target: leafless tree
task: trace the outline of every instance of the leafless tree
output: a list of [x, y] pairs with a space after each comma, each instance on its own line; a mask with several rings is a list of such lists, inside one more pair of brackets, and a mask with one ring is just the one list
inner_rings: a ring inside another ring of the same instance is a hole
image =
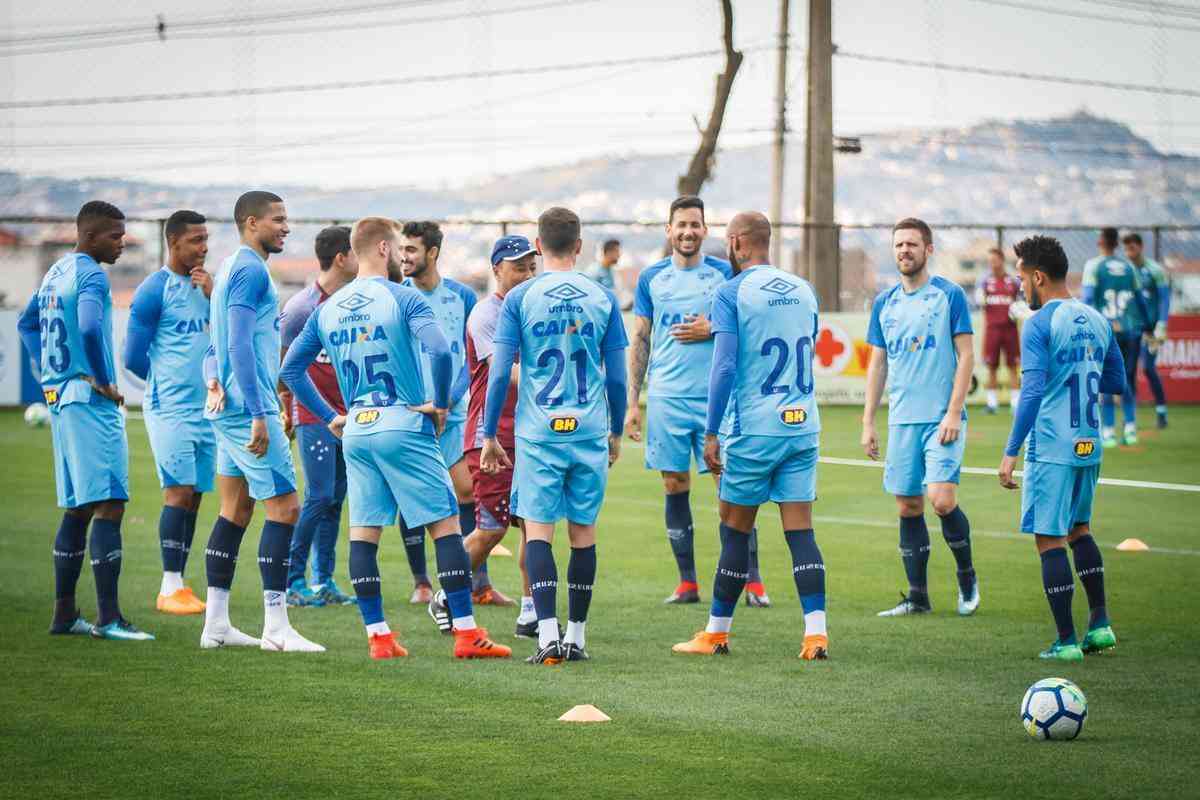
[[733, 17], [732, 0], [721, 0], [723, 19], [723, 44], [725, 52], [725, 70], [716, 76], [716, 88], [713, 105], [707, 125], [702, 132], [701, 141], [689, 164], [687, 172], [679, 177], [677, 187], [679, 194], [698, 194], [704, 183], [710, 178], [726, 107], [735, 77], [743, 59], [743, 54], [733, 47]]

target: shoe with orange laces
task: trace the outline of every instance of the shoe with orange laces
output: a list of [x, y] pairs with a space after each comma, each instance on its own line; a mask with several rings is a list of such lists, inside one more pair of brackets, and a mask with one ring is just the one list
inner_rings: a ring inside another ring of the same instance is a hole
[[488, 585], [478, 591], [472, 592], [472, 599], [473, 605], [481, 606], [485, 605], [492, 606], [507, 607], [514, 606], [515, 602], [510, 598], [504, 595], [492, 586]]
[[384, 634], [377, 634], [369, 636], [369, 654], [372, 659], [380, 660], [408, 656], [408, 651], [396, 641], [394, 632]]
[[454, 657], [462, 659], [485, 658], [506, 658], [511, 657], [512, 651], [509, 647], [493, 642], [489, 637], [488, 631], [483, 628], [477, 627], [472, 629], [457, 629], [453, 631], [455, 638]]
[[201, 602], [197, 608], [198, 599], [189, 590], [185, 588], [177, 590], [169, 595], [158, 594], [156, 604], [156, 609], [161, 612], [173, 615], [192, 615], [204, 613], [204, 606]]
[[828, 658], [828, 637], [824, 634], [805, 635], [803, 642], [802, 647], [799, 657], [804, 660], [824, 660]]
[[416, 585], [410, 598], [410, 604], [417, 605], [427, 605], [433, 597], [433, 591], [431, 585], [426, 583]]
[[672, 647], [672, 651], [677, 653], [703, 655], [729, 655], [728, 641], [729, 633], [710, 633], [706, 631], [699, 631], [689, 641], [676, 644]]

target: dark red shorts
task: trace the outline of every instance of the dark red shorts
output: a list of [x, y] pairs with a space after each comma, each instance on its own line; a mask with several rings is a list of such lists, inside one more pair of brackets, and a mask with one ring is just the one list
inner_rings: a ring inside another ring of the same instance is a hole
[[[476, 506], [476, 522], [477, 528], [488, 530], [505, 530], [509, 527], [518, 527], [519, 519], [510, 515], [510, 497], [513, 479], [513, 472], [512, 468], [504, 469], [494, 474], [485, 473], [480, 468], [481, 449], [468, 450], [465, 455], [473, 484], [473, 495]], [[510, 458], [515, 455], [510, 447], [508, 451]]]
[[1016, 367], [1020, 360], [1020, 348], [1019, 333], [1015, 324], [986, 326], [983, 347], [983, 359], [986, 366], [993, 368], [999, 367], [1000, 361], [1000, 356], [1002, 349], [1005, 356], [1005, 363], [1008, 368], [1012, 369]]

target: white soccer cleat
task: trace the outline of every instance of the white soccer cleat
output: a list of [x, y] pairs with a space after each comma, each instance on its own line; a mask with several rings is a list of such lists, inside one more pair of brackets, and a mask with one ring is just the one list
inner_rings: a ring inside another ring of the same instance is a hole
[[301, 636], [295, 629], [290, 626], [282, 631], [264, 631], [261, 641], [261, 649], [265, 651], [280, 652], [325, 652], [326, 648]]
[[200, 643], [201, 649], [212, 649], [229, 646], [256, 647], [261, 646], [261, 641], [229, 625], [222, 630], [204, 628], [201, 636]]
[[968, 616], [973, 615], [979, 606], [980, 600], [980, 596], [978, 580], [976, 580], [972, 587], [971, 596], [965, 598], [960, 588], [958, 594], [957, 611], [960, 616]]

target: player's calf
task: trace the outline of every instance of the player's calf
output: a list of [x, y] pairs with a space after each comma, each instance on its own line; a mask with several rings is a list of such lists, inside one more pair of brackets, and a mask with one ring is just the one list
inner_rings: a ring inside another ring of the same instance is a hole
[[824, 659], [828, 654], [828, 643], [825, 612], [825, 567], [822, 554], [815, 540], [814, 530], [809, 529], [785, 530], [785, 536], [792, 558], [794, 580], [803, 611], [805, 628], [804, 643], [800, 657], [807, 660]]
[[455, 639], [453, 654], [457, 658], [501, 658], [511, 656], [511, 649], [492, 641], [485, 629], [479, 628], [474, 618], [470, 584], [470, 562], [460, 533], [451, 527], [449, 532], [444, 532], [447, 524], [453, 525], [453, 517], [432, 526], [437, 564], [438, 578], [445, 596], [445, 603], [448, 610]]
[[704, 631], [697, 633], [690, 641], [677, 644], [672, 648], [674, 652], [693, 654], [726, 654], [728, 650], [728, 636], [739, 597], [748, 579], [749, 559], [749, 532], [738, 530], [723, 523], [719, 526], [722, 547], [714, 579], [712, 600], [709, 619]]

